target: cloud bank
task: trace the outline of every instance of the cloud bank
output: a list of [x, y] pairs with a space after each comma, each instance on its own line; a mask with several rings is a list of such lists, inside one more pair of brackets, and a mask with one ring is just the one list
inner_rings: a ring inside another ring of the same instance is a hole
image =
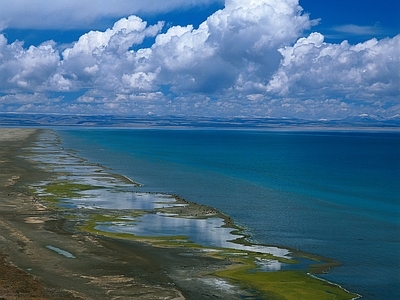
[[[9, 43], [4, 35], [0, 35], [0, 93], [0, 111], [34, 111], [143, 114], [150, 113], [165, 115], [272, 116], [293, 116], [307, 118], [337, 118], [364, 113], [373, 113], [388, 117], [400, 113], [399, 97], [400, 93], [400, 36], [379, 40], [373, 39], [353, 46], [345, 41], [340, 44], [325, 43], [323, 35], [315, 32], [303, 38], [303, 32], [310, 29], [315, 23], [304, 13], [297, 0], [227, 0], [224, 8], [211, 15], [197, 29], [190, 25], [167, 28], [163, 22], [150, 25], [137, 16], [122, 18], [106, 31], [91, 31], [83, 35], [73, 44], [63, 48], [51, 41], [27, 48], [20, 42]], [[145, 39], [154, 41], [151, 46], [143, 47]], [[75, 100], [67, 96], [81, 94]]]

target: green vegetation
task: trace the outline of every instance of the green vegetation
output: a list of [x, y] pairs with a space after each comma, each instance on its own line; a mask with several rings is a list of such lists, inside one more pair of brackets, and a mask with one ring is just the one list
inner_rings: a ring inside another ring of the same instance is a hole
[[49, 184], [44, 187], [44, 192], [48, 194], [51, 194], [55, 197], [60, 198], [67, 198], [78, 197], [80, 192], [90, 190], [97, 189], [102, 187], [93, 186], [93, 185], [75, 183], [66, 181], [67, 182], [56, 182]]
[[[331, 283], [312, 277], [304, 271], [287, 271], [265, 272], [258, 270], [256, 263], [257, 260], [273, 260], [288, 264], [295, 264], [298, 262], [294, 259], [276, 257], [271, 254], [266, 254], [233, 249], [220, 249], [216, 248], [215, 251], [206, 252], [204, 255], [208, 255], [222, 259], [228, 259], [235, 262], [230, 268], [216, 272], [215, 275], [231, 280], [245, 288], [258, 291], [268, 299], [284, 299], [288, 300], [315, 299], [326, 300], [335, 299], [339, 299], [347, 300], [356, 298], [357, 296], [346, 291], [340, 287]], [[114, 233], [95, 230], [95, 226], [99, 224], [105, 224], [115, 222], [127, 222], [122, 216], [94, 214], [86, 224], [80, 228], [84, 231], [114, 238], [129, 239], [140, 241], [149, 242], [155, 246], [168, 247], [177, 247], [206, 248], [188, 240], [186, 236], [172, 236], [140, 237], [125, 233]], [[316, 261], [315, 268], [320, 268], [320, 264], [325, 267], [329, 264], [315, 256], [310, 255], [308, 258], [312, 258]], [[138, 216], [146, 212], [136, 212], [135, 215]]]
[[267, 272], [255, 271], [256, 266], [253, 259], [247, 258], [236, 258], [237, 264], [228, 269], [216, 272], [216, 275], [225, 278], [232, 280], [245, 288], [259, 290], [265, 297], [265, 299], [306, 300], [312, 299], [327, 300], [340, 299], [347, 300], [356, 298], [357, 296], [346, 291], [340, 287], [331, 283], [315, 278], [309, 275], [304, 271], [285, 271]]
[[[327, 300], [334, 299], [345, 300], [357, 298], [357, 295], [348, 292], [336, 285], [311, 276], [304, 271], [285, 271], [263, 272], [257, 266], [256, 262], [266, 260], [277, 261], [288, 264], [297, 264], [295, 259], [276, 257], [271, 254], [265, 254], [242, 250], [215, 248], [214, 251], [205, 251], [204, 254], [221, 259], [228, 259], [234, 263], [229, 268], [216, 272], [214, 275], [228, 279], [247, 289], [259, 291], [267, 299], [280, 299], [291, 300], [312, 299]], [[136, 223], [136, 218], [150, 212], [140, 210], [118, 211], [108, 211], [107, 214], [102, 214], [103, 210], [99, 212], [86, 212], [77, 219], [84, 224], [79, 227], [84, 232], [100, 235], [112, 238], [125, 239], [147, 242], [159, 247], [183, 247], [205, 249], [210, 249], [192, 242], [185, 236], [171, 236], [139, 237], [129, 233], [108, 232], [97, 230], [95, 226], [103, 224], [107, 225], [120, 222], [127, 223]], [[103, 187], [77, 183], [70, 181], [56, 181], [31, 191], [38, 195], [56, 209], [59, 199], [83, 197], [81, 192], [102, 188]], [[315, 261], [308, 271], [314, 273], [321, 272], [337, 264], [336, 262], [316, 256], [296, 252], [296, 256], [311, 259]], [[244, 245], [252, 245], [243, 237], [232, 242]], [[235, 230], [231, 233], [240, 233], [240, 228], [230, 223], [229, 226]], [[69, 211], [70, 217], [74, 217]]]
[[39, 196], [43, 200], [47, 202], [49, 207], [53, 209], [60, 209], [57, 205], [61, 199], [75, 198], [82, 197], [81, 192], [88, 191], [96, 189], [100, 189], [104, 187], [86, 184], [82, 184], [71, 181], [54, 181], [42, 186], [30, 187], [29, 190], [30, 194], [34, 194]]

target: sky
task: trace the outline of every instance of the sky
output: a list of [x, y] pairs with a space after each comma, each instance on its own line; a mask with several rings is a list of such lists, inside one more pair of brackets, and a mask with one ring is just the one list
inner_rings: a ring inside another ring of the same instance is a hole
[[277, 117], [311, 119], [339, 119], [367, 114], [386, 119], [400, 119], [400, 4], [398, 0], [377, 1], [365, 0], [338, 0], [334, 1], [304, 0], [75, 0], [64, 1], [44, 0], [0, 0], [0, 112], [82, 114], [230, 117]]

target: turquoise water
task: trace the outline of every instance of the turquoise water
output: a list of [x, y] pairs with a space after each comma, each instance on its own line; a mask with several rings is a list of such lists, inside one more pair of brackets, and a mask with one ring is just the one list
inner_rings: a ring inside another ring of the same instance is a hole
[[250, 234], [253, 241], [268, 244], [293, 248], [333, 258], [344, 264], [340, 267], [335, 268], [322, 277], [360, 294], [366, 299], [397, 299], [400, 295], [400, 187], [400, 133], [344, 132], [277, 132], [216, 130], [118, 129], [59, 130], [65, 147], [77, 150], [78, 155], [111, 168], [115, 171], [143, 184], [141, 191], [174, 193], [192, 201], [212, 206], [229, 215]]

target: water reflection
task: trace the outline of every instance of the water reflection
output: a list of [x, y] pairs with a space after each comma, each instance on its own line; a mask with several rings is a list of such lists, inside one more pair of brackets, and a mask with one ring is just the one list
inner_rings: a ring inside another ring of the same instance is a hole
[[238, 236], [234, 236], [230, 233], [233, 229], [229, 228], [222, 228], [223, 220], [219, 218], [199, 219], [192, 219], [166, 216], [161, 214], [146, 214], [137, 219], [137, 222], [133, 224], [126, 223], [117, 225], [114, 223], [107, 225], [99, 225], [95, 228], [102, 231], [130, 233], [139, 236], [172, 236], [181, 235], [189, 237], [190, 240], [196, 243], [208, 246], [222, 247], [227, 240], [236, 238]]
[[128, 209], [132, 209], [152, 211], [159, 208], [176, 206], [179, 204], [173, 203], [177, 200], [171, 196], [166, 197], [164, 194], [155, 194], [135, 192], [118, 191], [105, 189], [98, 189], [96, 190], [90, 190], [81, 192], [79, 198], [71, 198], [62, 200], [63, 203], [75, 206], [76, 207], [92, 209], [94, 208], [123, 210]]
[[263, 259], [259, 258], [256, 260], [256, 264], [259, 270], [264, 271], [278, 271], [282, 269], [282, 264], [279, 262], [275, 260], [267, 259]]
[[[290, 254], [288, 250], [275, 247], [270, 247], [259, 245], [246, 246], [232, 242], [234, 240], [244, 236], [232, 234], [233, 228], [222, 227], [224, 224], [223, 218], [193, 219], [167, 216], [163, 214], [147, 214], [138, 218], [135, 223], [112, 223], [100, 224], [96, 226], [97, 230], [108, 232], [127, 233], [133, 234], [139, 236], [171, 236], [182, 235], [186, 236], [193, 242], [206, 246], [226, 248], [263, 253], [269, 253], [279, 257], [286, 257]], [[279, 263], [277, 261], [272, 267], [276, 269]]]
[[[288, 257], [289, 251], [281, 248], [258, 245], [247, 246], [231, 242], [243, 236], [232, 234], [233, 229], [224, 227], [224, 219], [213, 217], [205, 219], [185, 218], [169, 214], [153, 213], [156, 209], [187, 204], [178, 204], [173, 196], [160, 193], [152, 193], [138, 192], [131, 183], [124, 181], [122, 177], [115, 176], [107, 172], [105, 168], [98, 165], [90, 164], [85, 160], [78, 157], [58, 146], [58, 139], [54, 132], [46, 131], [31, 150], [35, 154], [28, 158], [35, 161], [44, 169], [49, 170], [58, 175], [56, 179], [50, 182], [43, 182], [36, 187], [45, 195], [45, 186], [57, 182], [70, 182], [82, 185], [93, 186], [93, 189], [76, 191], [77, 196], [61, 198], [59, 203], [61, 207], [80, 209], [141, 210], [150, 212], [137, 218], [127, 217], [121, 219], [117, 222], [100, 223], [96, 226], [97, 230], [108, 232], [128, 233], [140, 236], [186, 236], [192, 241], [198, 244], [211, 247], [225, 248], [270, 254], [279, 257]], [[257, 264], [260, 270], [279, 271], [284, 265], [275, 260], [258, 260]]]

